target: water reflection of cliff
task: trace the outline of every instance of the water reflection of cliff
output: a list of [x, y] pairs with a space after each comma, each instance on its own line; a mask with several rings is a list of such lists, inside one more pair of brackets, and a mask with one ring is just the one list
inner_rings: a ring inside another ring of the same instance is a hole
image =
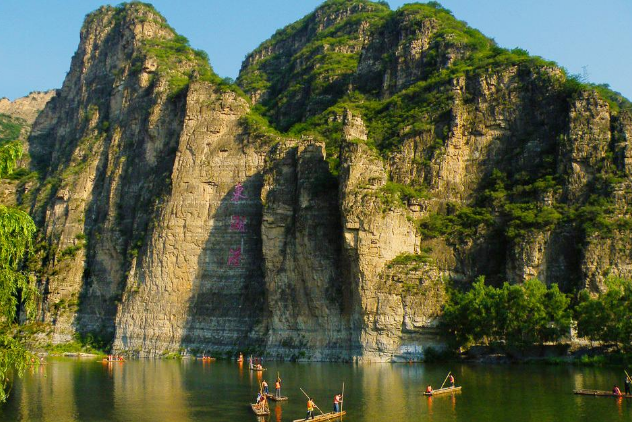
[[[19, 398], [20, 404], [20, 421], [28, 421], [35, 420], [45, 422], [54, 422], [63, 421], [72, 422], [77, 421], [77, 412], [75, 392], [76, 372], [77, 366], [73, 365], [53, 363], [39, 367], [30, 368], [29, 372], [20, 382]], [[52, 407], [48, 404], [54, 401], [56, 405]]]
[[132, 361], [114, 368], [114, 406], [116, 413], [124, 415], [126, 420], [142, 420], [182, 422], [190, 420], [189, 409], [187, 402], [187, 392], [183, 387], [183, 374], [193, 363], [197, 371], [206, 371], [206, 367], [190, 361], [162, 361], [150, 360], [148, 361]]

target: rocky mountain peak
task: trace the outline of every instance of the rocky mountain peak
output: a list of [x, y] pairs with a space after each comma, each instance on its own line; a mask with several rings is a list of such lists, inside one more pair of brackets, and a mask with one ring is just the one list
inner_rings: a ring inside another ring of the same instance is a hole
[[35, 91], [30, 93], [26, 96], [11, 101], [7, 98], [0, 98], [0, 114], [5, 114], [14, 117], [20, 118], [24, 120], [26, 124], [31, 125], [37, 116], [52, 97], [56, 94], [56, 90], [43, 91], [45, 92]]
[[87, 15], [82, 26], [80, 34], [82, 40], [91, 34], [110, 31], [113, 26], [117, 26], [121, 32], [128, 31], [141, 41], [141, 39], [162, 38], [171, 38], [176, 36], [175, 31], [167, 25], [166, 20], [152, 5], [140, 2], [131, 2], [129, 3], [123, 3], [118, 6], [103, 6], [95, 11]]

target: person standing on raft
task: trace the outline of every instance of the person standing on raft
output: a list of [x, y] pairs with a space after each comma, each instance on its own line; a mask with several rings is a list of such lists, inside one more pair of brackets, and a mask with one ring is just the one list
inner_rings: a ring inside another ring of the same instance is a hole
[[631, 391], [631, 387], [632, 381], [629, 376], [626, 375], [626, 378], [624, 384], [625, 394], [630, 395], [628, 394], [632, 394]]
[[264, 379], [262, 382], [262, 386], [264, 394], [267, 395], [269, 393], [268, 390], [268, 385], [266, 381]]
[[343, 399], [342, 395], [340, 394], [338, 394], [334, 396], [334, 410], [332, 410], [336, 413], [339, 413], [340, 411], [340, 405]]
[[281, 379], [279, 378], [277, 378], [275, 385], [275, 390], [276, 390], [275, 394], [277, 398], [280, 398], [281, 396]]
[[448, 379], [452, 388], [453, 387], [455, 386], [455, 379], [453, 375], [451, 374], [450, 374]]
[[308, 398], [307, 407], [307, 413], [305, 419], [306, 420], [311, 419], [309, 418], [314, 419], [313, 413], [314, 409], [314, 403], [312, 399], [310, 398]]

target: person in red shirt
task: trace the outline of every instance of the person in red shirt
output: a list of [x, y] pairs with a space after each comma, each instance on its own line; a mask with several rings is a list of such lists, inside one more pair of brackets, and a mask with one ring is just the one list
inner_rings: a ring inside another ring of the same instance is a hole
[[616, 385], [614, 385], [613, 390], [613, 394], [617, 396], [621, 396], [622, 394], [618, 386]]
[[334, 411], [335, 413], [339, 413], [340, 411], [340, 403], [341, 403], [343, 399], [341, 394], [338, 394], [334, 396]]
[[426, 389], [426, 393], [432, 393], [433, 390], [432, 389], [431, 385], [428, 385]]

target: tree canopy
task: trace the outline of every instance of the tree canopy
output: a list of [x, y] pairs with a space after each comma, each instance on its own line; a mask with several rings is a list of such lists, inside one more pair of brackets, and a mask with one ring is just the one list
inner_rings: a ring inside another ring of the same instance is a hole
[[548, 287], [542, 282], [536, 279], [526, 281], [524, 284], [516, 285], [504, 284], [501, 288], [485, 285], [484, 278], [480, 277], [467, 292], [452, 291], [450, 298], [444, 309], [443, 323], [457, 345], [462, 346], [500, 342], [510, 345], [526, 345], [559, 340], [569, 332], [571, 320], [570, 301], [555, 285]]
[[[15, 208], [0, 205], [0, 402], [6, 401], [8, 386], [10, 382], [10, 371], [15, 370], [20, 375], [24, 370], [29, 362], [30, 354], [21, 342], [12, 335], [13, 328], [16, 322], [18, 307], [22, 306], [28, 316], [33, 316], [36, 291], [34, 284], [24, 272], [20, 270], [20, 265], [29, 248], [36, 229], [35, 224], [28, 214]], [[6, 177], [12, 173], [22, 153], [21, 145], [18, 140], [13, 140], [0, 145], [0, 178]]]

